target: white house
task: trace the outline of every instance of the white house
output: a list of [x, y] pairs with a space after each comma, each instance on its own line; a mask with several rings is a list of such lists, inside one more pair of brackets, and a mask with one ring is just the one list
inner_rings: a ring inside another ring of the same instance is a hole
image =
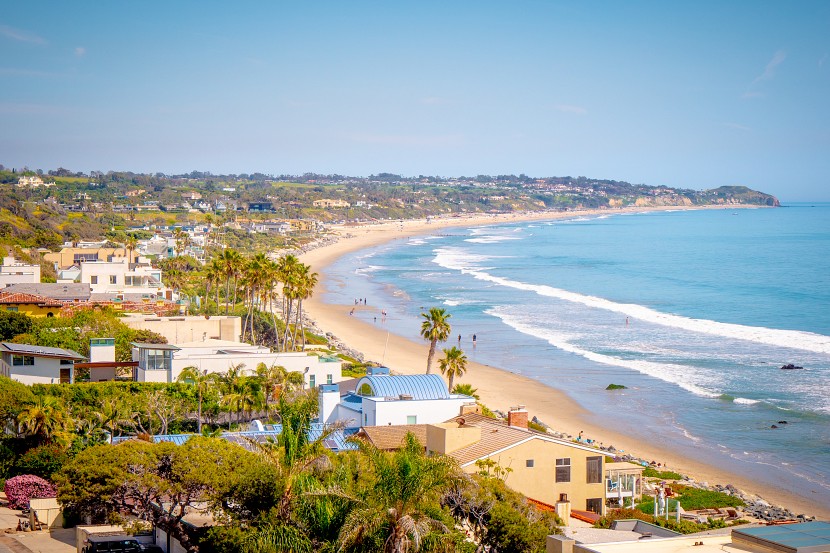
[[321, 384], [336, 384], [343, 380], [341, 372], [341, 359], [324, 357], [302, 352], [292, 352], [286, 353], [272, 352], [267, 347], [247, 344], [242, 342], [206, 338], [201, 341], [172, 344], [133, 343], [133, 360], [139, 363], [135, 371], [135, 380], [153, 382], [174, 382], [185, 367], [193, 366], [208, 373], [225, 373], [232, 367], [242, 364], [244, 374], [253, 374], [260, 362], [269, 367], [275, 365], [284, 367], [290, 372], [303, 372], [305, 385], [313, 388]]
[[41, 265], [25, 264], [18, 261], [12, 256], [7, 256], [3, 258], [3, 262], [0, 266], [0, 288], [15, 284], [33, 284], [40, 283], [41, 277]]
[[85, 358], [73, 350], [58, 348], [3, 342], [0, 345], [0, 374], [25, 384], [48, 383], [74, 383], [74, 362], [81, 361]]
[[324, 423], [342, 422], [349, 427], [439, 423], [459, 415], [463, 406], [476, 403], [474, 397], [458, 394], [450, 394], [442, 377], [435, 374], [403, 375], [390, 375], [388, 367], [369, 368], [367, 375], [358, 381], [355, 390], [341, 397], [338, 386], [329, 385], [320, 386], [319, 399], [319, 422]]
[[109, 261], [88, 261], [80, 263], [79, 283], [90, 284], [92, 293], [119, 294], [118, 293], [164, 295], [165, 288], [161, 281], [162, 275], [161, 269], [155, 269], [146, 264], [129, 263], [127, 257], [116, 257]]

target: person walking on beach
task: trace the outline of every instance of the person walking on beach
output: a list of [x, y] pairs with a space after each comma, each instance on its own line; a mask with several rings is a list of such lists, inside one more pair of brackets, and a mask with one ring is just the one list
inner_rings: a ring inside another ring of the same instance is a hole
[[474, 349], [476, 346], [476, 342], [477, 338], [476, 334], [473, 334], [472, 338], [472, 342]]
[[457, 338], [458, 340], [458, 346], [460, 347], [461, 342], [462, 338], [461, 334], [460, 333]]

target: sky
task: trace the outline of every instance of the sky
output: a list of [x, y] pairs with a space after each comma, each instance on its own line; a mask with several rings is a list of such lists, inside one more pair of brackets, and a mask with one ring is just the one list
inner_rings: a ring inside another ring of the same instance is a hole
[[702, 1], [407, 1], [140, 1], [29, 1], [0, 3], [0, 163], [8, 167], [109, 171], [298, 174], [310, 172], [365, 176], [382, 172], [416, 175], [526, 174], [533, 176], [582, 176], [694, 189], [740, 184], [776, 195], [783, 201], [830, 201], [830, 2]]

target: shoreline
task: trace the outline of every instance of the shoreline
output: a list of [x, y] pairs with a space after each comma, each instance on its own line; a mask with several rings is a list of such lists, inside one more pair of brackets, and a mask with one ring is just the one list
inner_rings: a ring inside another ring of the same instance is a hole
[[[556, 431], [575, 436], [581, 431], [597, 442], [610, 445], [636, 457], [655, 460], [663, 464], [662, 470], [669, 469], [689, 476], [696, 482], [730, 484], [752, 495], [756, 495], [773, 504], [786, 506], [794, 512], [826, 518], [830, 516], [828, 510], [812, 503], [809, 498], [753, 481], [734, 473], [671, 452], [668, 444], [645, 443], [603, 426], [573, 398], [562, 391], [502, 368], [470, 362], [463, 381], [476, 387], [483, 403], [491, 409], [506, 412], [511, 406], [525, 405], [531, 418], [535, 416]], [[414, 220], [334, 227], [336, 237], [319, 247], [301, 254], [301, 260], [318, 273], [343, 255], [384, 243], [447, 228], [481, 226], [527, 221], [566, 219], [582, 216], [679, 210], [760, 208], [764, 206], [675, 206], [588, 210], [564, 212], [538, 212], [515, 214], [438, 218], [430, 221]], [[417, 342], [389, 333], [382, 328], [349, 316], [352, 304], [325, 304], [320, 298], [329, 284], [322, 274], [314, 295], [304, 302], [307, 315], [324, 331], [333, 335], [350, 348], [362, 353], [367, 360], [380, 361], [402, 375], [423, 373], [428, 345], [424, 342]], [[371, 311], [375, 307], [362, 307]]]

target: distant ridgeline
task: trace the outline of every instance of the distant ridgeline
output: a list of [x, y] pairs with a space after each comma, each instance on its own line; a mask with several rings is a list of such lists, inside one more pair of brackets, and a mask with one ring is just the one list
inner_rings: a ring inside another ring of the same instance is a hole
[[68, 240], [124, 240], [124, 231], [136, 226], [180, 224], [186, 222], [218, 222], [232, 218], [283, 220], [309, 219], [323, 222], [384, 219], [408, 219], [455, 213], [507, 213], [521, 211], [590, 209], [624, 207], [720, 205], [744, 204], [778, 206], [777, 198], [739, 185], [701, 191], [578, 177], [532, 177], [525, 175], [480, 175], [473, 177], [404, 176], [388, 173], [359, 177], [307, 173], [302, 175], [267, 175], [262, 173], [221, 175], [195, 171], [178, 175], [94, 171], [88, 174], [61, 168], [47, 172], [9, 169], [0, 165], [0, 244], [54, 248]]

